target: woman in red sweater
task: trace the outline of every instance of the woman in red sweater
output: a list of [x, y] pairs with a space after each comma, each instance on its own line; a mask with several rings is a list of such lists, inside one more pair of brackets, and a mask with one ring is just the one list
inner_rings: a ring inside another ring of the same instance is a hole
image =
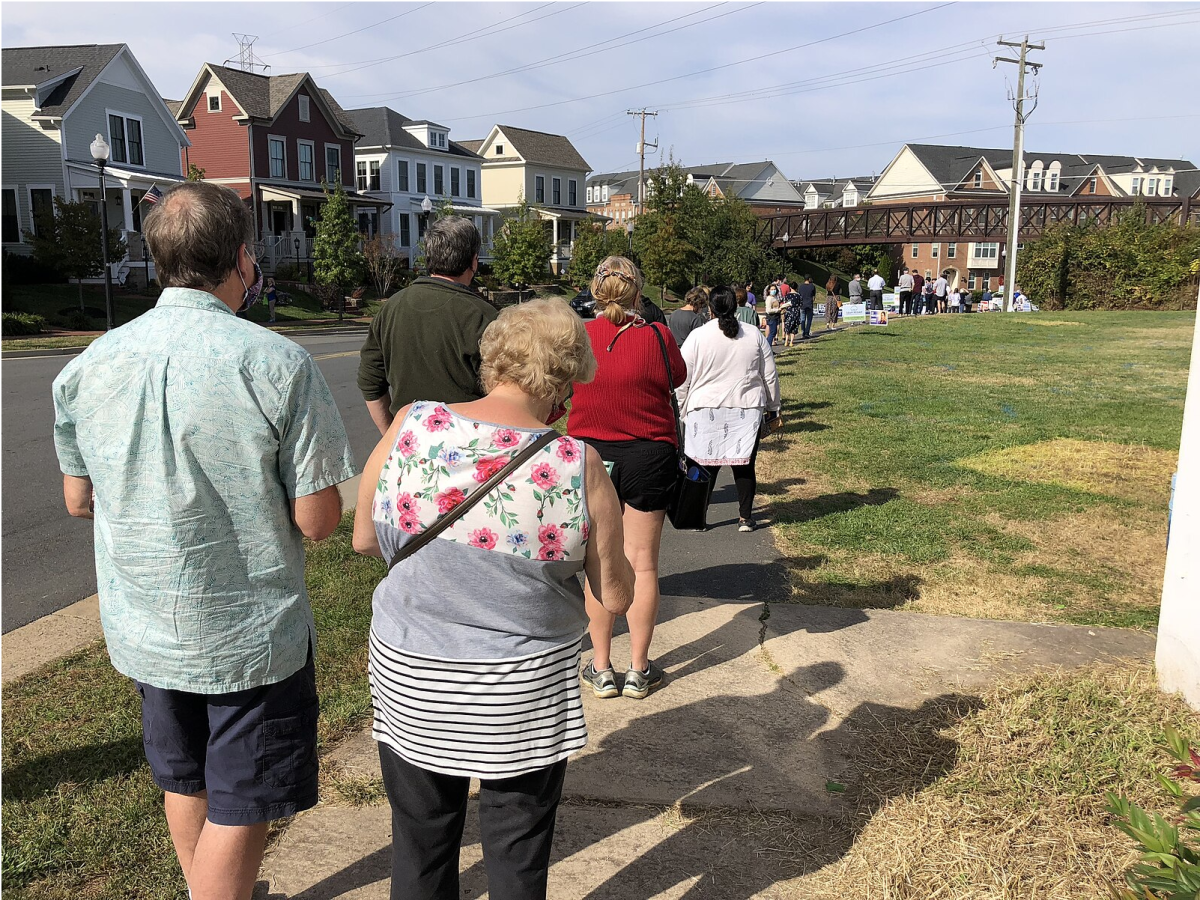
[[[648, 322], [634, 312], [641, 296], [642, 274], [629, 259], [611, 256], [601, 263], [590, 285], [599, 315], [586, 325], [598, 366], [594, 381], [575, 386], [567, 433], [594, 447], [609, 468], [623, 508], [625, 552], [635, 572], [634, 601], [626, 614], [631, 638], [631, 660], [620, 694], [640, 700], [662, 681], [662, 672], [648, 657], [660, 599], [658, 578], [660, 541], [668, 501], [677, 476], [677, 439], [670, 395], [686, 378], [686, 365], [667, 326]], [[588, 588], [586, 595], [594, 657], [581, 676], [600, 698], [616, 697], [618, 690], [610, 654], [615, 617], [596, 600]], [[670, 378], [662, 355], [664, 346], [670, 363]]]

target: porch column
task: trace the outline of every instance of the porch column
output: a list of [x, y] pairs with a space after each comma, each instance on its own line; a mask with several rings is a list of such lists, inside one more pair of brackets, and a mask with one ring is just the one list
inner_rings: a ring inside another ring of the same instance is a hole
[[303, 231], [302, 221], [301, 223], [300, 203], [299, 198], [293, 198], [291, 201], [291, 205], [293, 216], [292, 231]]
[[121, 195], [125, 233], [129, 234], [134, 232], [133, 215], [133, 210], [131, 196], [131, 189], [127, 186], [121, 187]]

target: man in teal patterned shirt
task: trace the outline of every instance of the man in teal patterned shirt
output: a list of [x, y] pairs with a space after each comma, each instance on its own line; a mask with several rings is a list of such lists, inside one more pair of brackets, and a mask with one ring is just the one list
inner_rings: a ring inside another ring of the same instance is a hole
[[261, 273], [253, 255], [253, 222], [247, 205], [228, 188], [202, 182], [174, 186], [146, 217], [145, 232], [164, 290], [155, 308], [96, 341], [54, 380], [55, 440], [69, 513], [95, 520], [95, 552], [102, 624], [113, 665], [133, 680], [142, 698], [146, 753], [156, 782], [164, 791], [168, 824], [193, 900], [249, 900], [261, 860], [268, 822], [312, 806], [317, 800], [316, 720], [318, 707], [313, 664], [314, 624], [305, 585], [303, 537], [322, 541], [336, 528], [342, 511], [337, 484], [357, 474], [345, 429], [324, 379], [310, 355], [298, 345], [233, 314], [261, 289]]

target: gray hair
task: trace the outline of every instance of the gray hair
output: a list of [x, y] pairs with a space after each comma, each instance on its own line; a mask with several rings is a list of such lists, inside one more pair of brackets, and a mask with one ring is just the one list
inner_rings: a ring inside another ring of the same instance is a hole
[[254, 243], [254, 223], [250, 209], [238, 194], [229, 188], [202, 181], [180, 183], [168, 189], [145, 218], [144, 234], [156, 267], [159, 282], [162, 287], [182, 287], [212, 291], [225, 281], [236, 268], [241, 245]]
[[428, 227], [424, 239], [425, 258], [429, 274], [457, 277], [468, 271], [480, 250], [481, 242], [479, 233], [470, 219], [459, 216], [446, 216], [435, 221]]

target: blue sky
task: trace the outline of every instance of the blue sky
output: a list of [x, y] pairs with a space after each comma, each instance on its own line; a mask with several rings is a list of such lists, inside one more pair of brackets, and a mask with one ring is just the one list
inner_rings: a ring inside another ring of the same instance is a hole
[[880, 172], [904, 141], [1011, 147], [1012, 108], [1005, 94], [1015, 81], [1015, 65], [992, 66], [996, 37], [1045, 39], [1038, 105], [1027, 130], [1027, 149], [1066, 152], [1127, 154], [1200, 160], [1200, 58], [1193, 52], [1200, 34], [1200, 5], [1141, 3], [838, 3], [734, 2], [626, 3], [573, 1], [560, 3], [4, 3], [3, 46], [127, 42], [164, 97], [180, 98], [204, 61], [221, 63], [238, 52], [231, 31], [257, 34], [256, 54], [277, 74], [307, 70], [347, 108], [385, 104], [415, 119], [431, 119], [451, 127], [453, 139], [482, 138], [494, 122], [568, 134], [596, 172], [636, 167], [637, 123], [625, 110], [645, 106], [662, 111], [646, 132], [685, 164], [773, 159], [793, 180]]

